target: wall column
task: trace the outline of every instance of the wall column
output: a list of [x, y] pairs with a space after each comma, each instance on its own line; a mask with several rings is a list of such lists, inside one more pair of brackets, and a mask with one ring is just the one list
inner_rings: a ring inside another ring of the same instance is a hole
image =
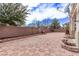
[[76, 46], [79, 47], [79, 4], [77, 4], [77, 13], [76, 24], [76, 29], [75, 36]]
[[72, 39], [76, 38], [75, 37], [75, 33], [74, 35], [75, 31], [75, 24], [74, 19], [71, 18], [70, 21], [70, 34]]
[[75, 34], [76, 46], [79, 47], [79, 22], [76, 22], [76, 30]]

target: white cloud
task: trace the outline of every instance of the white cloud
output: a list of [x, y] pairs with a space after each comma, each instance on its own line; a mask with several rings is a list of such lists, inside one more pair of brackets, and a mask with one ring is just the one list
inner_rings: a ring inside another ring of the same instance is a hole
[[[26, 19], [29, 21], [25, 22], [28, 24], [31, 23], [34, 19], [42, 21], [41, 20], [48, 18], [52, 18], [50, 19], [56, 18], [61, 19], [59, 18], [64, 18], [68, 16], [68, 14], [66, 14], [60, 11], [56, 10], [56, 8], [44, 8], [44, 5], [42, 8], [42, 5], [40, 9], [39, 7], [36, 11], [31, 12], [31, 16], [30, 14], [29, 17]], [[40, 13], [40, 11], [41, 11], [41, 12]]]
[[28, 9], [31, 9], [32, 7], [36, 7], [36, 6], [40, 4], [38, 3], [21, 3], [25, 6], [28, 5]]
[[65, 7], [58, 9], [63, 12], [64, 12], [64, 10], [68, 3], [64, 3], [61, 5]]

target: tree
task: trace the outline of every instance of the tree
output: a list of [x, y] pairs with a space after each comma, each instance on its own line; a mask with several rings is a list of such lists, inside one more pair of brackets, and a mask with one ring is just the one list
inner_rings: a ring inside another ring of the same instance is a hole
[[60, 23], [59, 23], [58, 19], [54, 18], [51, 25], [52, 28], [57, 29], [60, 27]]
[[40, 26], [40, 21], [38, 20], [33, 20], [32, 22], [35, 27], [39, 28]]
[[54, 18], [52, 21], [50, 28], [50, 30], [54, 32], [58, 31], [59, 30], [56, 30], [60, 28], [60, 24], [58, 20], [59, 19]]
[[69, 34], [69, 23], [64, 23], [66, 24], [63, 24], [64, 29], [66, 30], [65, 33], [68, 34]]
[[0, 25], [6, 25], [7, 27], [7, 25], [20, 26], [25, 24], [25, 19], [27, 16], [28, 13], [29, 15], [27, 8], [27, 6], [24, 6], [20, 3], [0, 3]]

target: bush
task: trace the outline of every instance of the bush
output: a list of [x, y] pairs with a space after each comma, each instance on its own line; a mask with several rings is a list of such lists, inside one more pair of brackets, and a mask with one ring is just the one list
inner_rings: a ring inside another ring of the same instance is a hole
[[53, 29], [52, 32], [60, 32], [56, 29]]

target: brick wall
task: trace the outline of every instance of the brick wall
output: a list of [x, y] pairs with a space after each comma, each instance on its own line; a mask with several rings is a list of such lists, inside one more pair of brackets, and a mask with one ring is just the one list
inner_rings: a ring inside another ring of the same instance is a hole
[[0, 26], [0, 38], [13, 37], [18, 36], [29, 35], [39, 33], [38, 28], [34, 28], [26, 27], [20, 27], [8, 26], [9, 27]]
[[49, 32], [49, 29], [45, 28], [47, 27], [40, 28], [40, 31], [38, 28], [32, 27], [21, 27], [9, 26], [0, 26], [0, 38], [2, 38], [13, 37], [20, 36], [31, 35], [41, 33], [45, 33]]

